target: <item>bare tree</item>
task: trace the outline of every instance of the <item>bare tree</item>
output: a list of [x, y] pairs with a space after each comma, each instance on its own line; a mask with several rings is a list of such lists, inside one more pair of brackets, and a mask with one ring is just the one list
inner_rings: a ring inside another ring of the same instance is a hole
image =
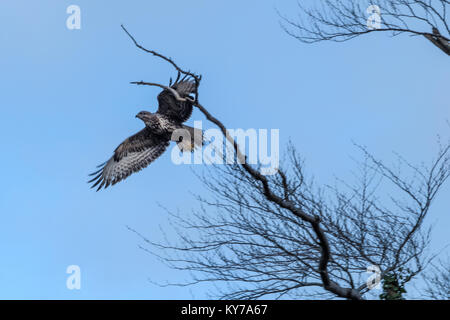
[[426, 273], [424, 277], [426, 284], [425, 294], [428, 298], [436, 300], [450, 300], [450, 259], [445, 260], [447, 261], [441, 260], [432, 264], [432, 266], [428, 272]]
[[414, 36], [423, 36], [444, 52], [450, 56], [450, 32], [447, 15], [450, 8], [450, 1], [446, 0], [325, 0], [313, 1], [315, 5], [305, 6], [303, 0], [298, 0], [299, 13], [297, 20], [281, 14], [283, 28], [288, 34], [305, 43], [311, 43], [328, 40], [340, 42], [349, 40], [361, 35], [376, 32], [389, 32], [394, 36], [405, 33]]
[[[334, 186], [317, 187], [312, 179], [307, 177], [304, 165], [293, 148], [289, 150], [288, 165], [278, 171], [278, 175], [267, 178], [271, 191], [275, 196], [317, 220], [317, 226], [268, 199], [263, 186], [239, 165], [217, 166], [199, 177], [211, 192], [209, 197], [198, 196], [202, 208], [190, 214], [170, 212], [174, 227], [182, 241], [162, 243], [146, 240], [149, 245], [148, 250], [157, 255], [173, 269], [193, 271], [193, 283], [216, 281], [229, 284], [228, 290], [219, 292], [222, 298], [233, 299], [254, 299], [269, 295], [299, 297], [314, 293], [326, 297], [337, 297], [359, 299], [369, 292], [367, 267], [380, 270], [380, 279], [388, 275], [403, 276], [402, 287], [425, 268], [430, 258], [425, 253], [430, 237], [430, 229], [421, 225], [437, 192], [450, 173], [448, 145], [428, 167], [414, 167], [399, 158], [403, 166], [393, 171], [362, 149], [365, 159], [359, 166], [359, 175], [354, 184], [340, 181]], [[406, 168], [410, 168], [411, 172], [399, 175]], [[412, 179], [405, 178], [415, 173], [416, 177]]]
[[[450, 174], [450, 143], [441, 146], [436, 157], [429, 165], [415, 166], [398, 156], [399, 168], [394, 170], [375, 158], [363, 147], [358, 147], [364, 159], [359, 165], [360, 174], [354, 183], [339, 181], [333, 186], [318, 186], [305, 172], [305, 166], [292, 145], [288, 148], [286, 163], [272, 176], [261, 175], [259, 166], [250, 165], [238, 145], [222, 122], [210, 114], [198, 100], [198, 85], [195, 99], [181, 98], [173, 89], [174, 96], [180, 101], [190, 100], [210, 121], [219, 127], [238, 159], [237, 164], [208, 167], [204, 174], [199, 176], [211, 193], [210, 198], [198, 196], [202, 208], [190, 216], [185, 213], [171, 213], [180, 241], [154, 242], [141, 235], [148, 245], [141, 248], [156, 255], [174, 269], [192, 271], [193, 280], [190, 284], [205, 282], [223, 282], [229, 287], [220, 293], [221, 298], [254, 299], [266, 296], [280, 297], [287, 295], [304, 297], [309, 294], [350, 299], [362, 299], [369, 291], [372, 282], [367, 282], [367, 268], [371, 267], [378, 279], [403, 269], [408, 270], [405, 283], [423, 270], [428, 261], [425, 251], [429, 242], [430, 230], [423, 226], [423, 222], [437, 193]], [[169, 62], [180, 73], [191, 76], [200, 86], [201, 77], [178, 67], [173, 60], [143, 47], [123, 28], [139, 48]], [[134, 84], [171, 88], [160, 84], [140, 81]], [[400, 167], [410, 169], [410, 175], [401, 174]], [[394, 196], [398, 190], [401, 196]], [[388, 192], [384, 196], [380, 190]]]

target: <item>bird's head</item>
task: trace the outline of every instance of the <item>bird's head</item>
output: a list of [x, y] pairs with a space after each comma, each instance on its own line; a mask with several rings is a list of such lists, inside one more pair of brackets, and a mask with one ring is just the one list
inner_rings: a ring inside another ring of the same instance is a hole
[[137, 118], [145, 122], [147, 122], [150, 118], [152, 114], [153, 113], [151, 113], [147, 111], [142, 111], [140, 112], [136, 115], [136, 119]]

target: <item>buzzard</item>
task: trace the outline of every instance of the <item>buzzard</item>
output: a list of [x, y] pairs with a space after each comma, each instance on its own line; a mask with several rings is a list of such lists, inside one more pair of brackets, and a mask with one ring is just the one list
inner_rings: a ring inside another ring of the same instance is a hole
[[[99, 170], [89, 175], [94, 177], [87, 183], [93, 183], [92, 188], [97, 186], [97, 191], [108, 186], [113, 185], [122, 180], [146, 167], [165, 152], [171, 141], [175, 141], [182, 152], [192, 152], [196, 146], [201, 146], [203, 142], [202, 131], [182, 124], [188, 120], [192, 113], [193, 109], [192, 103], [188, 101], [178, 101], [172, 92], [165, 88], [158, 96], [158, 109], [156, 113], [151, 113], [147, 111], [141, 111], [135, 116], [144, 122], [145, 128], [123, 141], [115, 150], [113, 155], [109, 160], [98, 166]], [[181, 98], [191, 97], [190, 94], [194, 93], [196, 88], [195, 82], [185, 77], [171, 85], [172, 89], [176, 90]]]

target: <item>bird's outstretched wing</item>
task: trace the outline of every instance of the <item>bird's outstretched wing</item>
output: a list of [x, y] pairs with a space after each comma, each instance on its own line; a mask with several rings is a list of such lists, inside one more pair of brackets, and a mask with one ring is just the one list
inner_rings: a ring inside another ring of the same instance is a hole
[[106, 162], [97, 167], [100, 169], [89, 175], [95, 177], [87, 183], [94, 183], [91, 188], [98, 186], [97, 191], [104, 187], [105, 188], [118, 182], [126, 178], [133, 173], [139, 171], [147, 166], [164, 152], [170, 143], [169, 138], [156, 135], [147, 128], [145, 128], [122, 142], [116, 149], [113, 156]]
[[[158, 101], [159, 105], [157, 113], [163, 114], [181, 123], [189, 119], [192, 113], [193, 109], [192, 103], [188, 102], [183, 102], [177, 101], [175, 97], [169, 90], [165, 89], [158, 96]], [[196, 86], [195, 82], [191, 80], [183, 78], [181, 81], [176, 81], [171, 87], [179, 93], [180, 97], [184, 98], [195, 92]]]

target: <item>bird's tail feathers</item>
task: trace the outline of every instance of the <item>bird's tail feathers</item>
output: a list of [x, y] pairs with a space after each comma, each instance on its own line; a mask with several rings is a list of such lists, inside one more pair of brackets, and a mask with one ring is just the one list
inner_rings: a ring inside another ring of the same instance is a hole
[[176, 141], [177, 145], [182, 152], [193, 152], [196, 148], [200, 148], [205, 144], [204, 134], [202, 130], [188, 126], [182, 124], [182, 128], [175, 130], [172, 135], [172, 141]]

